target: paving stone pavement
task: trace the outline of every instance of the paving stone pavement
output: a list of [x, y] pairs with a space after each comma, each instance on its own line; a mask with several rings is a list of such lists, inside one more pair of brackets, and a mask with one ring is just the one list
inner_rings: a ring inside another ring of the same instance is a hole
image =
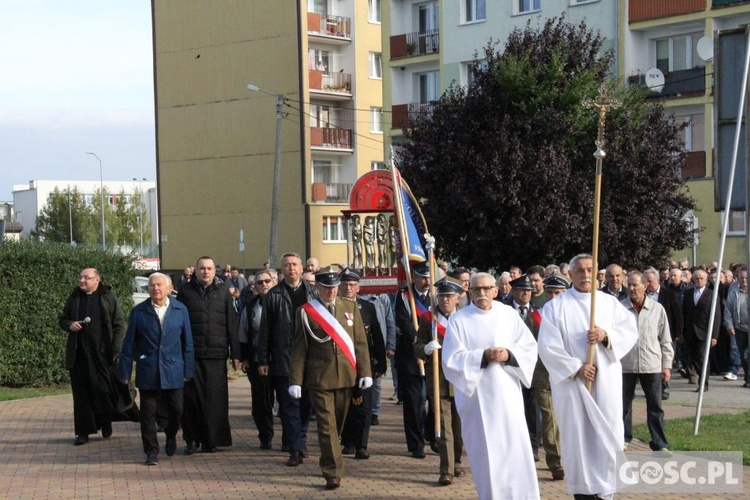
[[[138, 424], [115, 422], [113, 435], [108, 441], [94, 435], [87, 446], [73, 446], [72, 398], [69, 394], [0, 403], [0, 497], [17, 499], [96, 498], [324, 498], [477, 498], [471, 475], [458, 479], [449, 487], [437, 486], [439, 457], [429, 451], [426, 460], [413, 459], [407, 454], [402, 427], [401, 408], [387, 398], [393, 393], [390, 378], [383, 380], [383, 396], [380, 425], [372, 428], [370, 436], [370, 460], [345, 459], [345, 474], [341, 489], [326, 492], [317, 462], [319, 457], [314, 421], [308, 438], [310, 457], [298, 468], [285, 467], [287, 454], [280, 452], [280, 422], [276, 419], [276, 436], [272, 450], [261, 450], [250, 412], [250, 393], [247, 378], [230, 381], [230, 415], [234, 446], [213, 454], [183, 455], [181, 441], [176, 455], [170, 458], [161, 452], [159, 466], [145, 467]], [[750, 407], [750, 391], [737, 382], [725, 383], [716, 376], [704, 402], [704, 413], [745, 411]], [[672, 396], [664, 408], [668, 419], [694, 415], [696, 396], [686, 381], [679, 379], [672, 383]], [[568, 498], [563, 481], [552, 481], [543, 459], [537, 465], [541, 497], [550, 499]], [[645, 421], [645, 402], [639, 397], [634, 408], [636, 422]], [[662, 498], [732, 498], [725, 495], [658, 495]], [[750, 467], [743, 467], [743, 483], [750, 486]], [[649, 498], [653, 495], [618, 495], [617, 498]], [[647, 444], [634, 443], [630, 449], [647, 450]]]

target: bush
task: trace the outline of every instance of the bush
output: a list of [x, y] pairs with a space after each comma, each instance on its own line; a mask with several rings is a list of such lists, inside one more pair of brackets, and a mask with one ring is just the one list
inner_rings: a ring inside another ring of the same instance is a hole
[[0, 386], [13, 387], [37, 387], [65, 383], [70, 379], [64, 364], [65, 347], [67, 335], [58, 325], [59, 316], [72, 289], [77, 286], [77, 277], [82, 269], [92, 267], [98, 269], [104, 283], [112, 286], [126, 317], [132, 307], [132, 280], [135, 272], [124, 257], [93, 247], [72, 247], [66, 244], [43, 242], [27, 239], [18, 242], [6, 241], [0, 245], [0, 274], [3, 278], [0, 296]]

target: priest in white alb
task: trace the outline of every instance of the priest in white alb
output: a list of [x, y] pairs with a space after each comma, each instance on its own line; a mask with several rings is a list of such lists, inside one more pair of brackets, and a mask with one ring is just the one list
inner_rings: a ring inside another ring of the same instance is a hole
[[[565, 469], [567, 491], [577, 499], [612, 498], [616, 489], [616, 458], [623, 449], [622, 391], [622, 370], [620, 361], [633, 347], [638, 337], [637, 325], [632, 314], [612, 296], [596, 290], [595, 319], [593, 328], [590, 319], [592, 289], [596, 289], [593, 276], [593, 258], [585, 253], [571, 259], [572, 288], [549, 301], [542, 310], [543, 317], [538, 338], [539, 355], [549, 373], [554, 406], [560, 431], [562, 464]], [[589, 345], [595, 348], [594, 364], [588, 364]], [[592, 389], [589, 394], [586, 381], [592, 381]]]
[[445, 378], [453, 384], [456, 407], [461, 418], [463, 439], [470, 461], [476, 489], [480, 499], [539, 499], [538, 480], [524, 414], [524, 407], [520, 383], [529, 388], [537, 358], [537, 348], [535, 339], [516, 311], [512, 308], [493, 300], [498, 291], [493, 277], [486, 273], [476, 273], [471, 277], [470, 288], [471, 304], [451, 315], [444, 339], [442, 362]]

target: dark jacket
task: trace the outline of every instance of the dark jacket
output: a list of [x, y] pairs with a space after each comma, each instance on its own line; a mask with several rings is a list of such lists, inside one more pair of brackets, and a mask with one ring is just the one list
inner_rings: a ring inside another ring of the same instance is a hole
[[664, 286], [660, 286], [657, 301], [665, 310], [671, 334], [673, 338], [681, 337], [683, 329], [683, 312], [677, 294], [671, 289]]
[[[398, 329], [396, 344], [395, 363], [397, 371], [401, 371], [413, 375], [421, 375], [413, 349], [413, 344], [417, 336], [417, 331], [414, 325], [411, 314], [411, 307], [406, 296], [406, 288], [397, 294], [396, 299], [396, 325]], [[429, 293], [426, 297], [424, 303], [420, 300], [419, 295], [414, 292], [413, 285], [411, 289], [414, 296], [415, 304], [418, 302], [429, 309], [431, 305], [431, 299]]]
[[187, 306], [189, 314], [194, 346], [195, 358], [218, 359], [226, 359], [229, 354], [232, 359], [240, 359], [240, 350], [238, 334], [238, 316], [234, 307], [234, 302], [226, 284], [217, 278], [208, 287], [203, 288], [195, 277], [182, 288], [177, 297], [178, 300]]
[[[683, 317], [684, 321], [683, 330], [683, 339], [690, 341], [696, 338], [702, 341], [706, 341], [711, 310], [712, 290], [707, 286], [701, 295], [697, 305], [694, 301], [694, 288], [686, 289], [683, 295]], [[717, 301], [712, 332], [712, 338], [717, 339], [719, 335], [721, 320], [721, 314], [718, 301]]]
[[117, 374], [119, 380], [130, 380], [132, 371], [132, 361], [136, 360], [136, 387], [145, 390], [170, 389], [183, 388], [184, 380], [194, 378], [194, 356], [189, 314], [186, 306], [178, 301], [171, 299], [162, 325], [149, 299], [135, 306], [131, 312], [120, 358]]
[[[295, 312], [292, 308], [292, 302], [283, 280], [268, 291], [264, 304], [256, 355], [256, 361], [259, 366], [270, 365], [270, 375], [277, 376], [290, 376], [290, 355], [295, 323]], [[303, 280], [301, 285], [305, 287], [308, 301], [319, 296], [312, 284]]]
[[381, 331], [374, 304], [365, 299], [357, 298], [356, 301], [359, 307], [366, 334], [373, 378], [375, 378], [375, 374], [381, 375], [387, 373], [387, 363], [384, 336]]
[[[253, 369], [257, 368], [256, 355], [258, 336], [256, 332], [254, 332], [252, 327], [256, 314], [255, 309], [256, 305], [261, 299], [260, 295], [255, 294], [244, 307], [242, 314], [246, 315], [247, 325], [247, 342], [242, 342], [242, 335], [240, 335], [241, 360], [248, 361]], [[258, 313], [262, 318], [262, 303], [261, 308]]]
[[[125, 325], [124, 316], [116, 297], [109, 286], [100, 283], [98, 290], [100, 297], [101, 320], [104, 352], [105, 358], [113, 362], [120, 352], [125, 334]], [[67, 369], [72, 370], [75, 363], [78, 333], [74, 333], [69, 330], [71, 324], [85, 318], [78, 318], [79, 301], [86, 294], [77, 287], [71, 292], [59, 321], [60, 327], [68, 333], [66, 348], [65, 365]]]

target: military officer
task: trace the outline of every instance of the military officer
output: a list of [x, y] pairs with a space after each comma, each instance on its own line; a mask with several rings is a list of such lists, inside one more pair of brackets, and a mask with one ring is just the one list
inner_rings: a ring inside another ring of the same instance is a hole
[[343, 474], [343, 456], [339, 445], [340, 437], [354, 386], [364, 391], [372, 386], [370, 361], [365, 331], [360, 312], [355, 302], [342, 300], [337, 297], [340, 282], [339, 273], [331, 268], [316, 273], [316, 287], [321, 299], [313, 299], [297, 309], [294, 335], [292, 340], [289, 396], [300, 399], [303, 384], [311, 393], [316, 416], [319, 443], [321, 451], [320, 466], [328, 489], [339, 488]]
[[[434, 405], [436, 399], [434, 393], [434, 373], [433, 356], [438, 355], [439, 398], [441, 419], [440, 436], [436, 441], [440, 460], [440, 474], [438, 483], [443, 486], [452, 484], [454, 477], [462, 477], [466, 474], [461, 465], [461, 458], [463, 451], [463, 441], [461, 435], [461, 421], [455, 404], [453, 387], [444, 377], [440, 352], [444, 338], [449, 316], [458, 309], [458, 303], [463, 289], [461, 281], [447, 276], [435, 283], [437, 298], [437, 340], [433, 340], [431, 321], [432, 317], [425, 315], [420, 318], [420, 323], [414, 348], [414, 355], [425, 362], [425, 369], [428, 394]], [[431, 424], [428, 428], [433, 428]]]

